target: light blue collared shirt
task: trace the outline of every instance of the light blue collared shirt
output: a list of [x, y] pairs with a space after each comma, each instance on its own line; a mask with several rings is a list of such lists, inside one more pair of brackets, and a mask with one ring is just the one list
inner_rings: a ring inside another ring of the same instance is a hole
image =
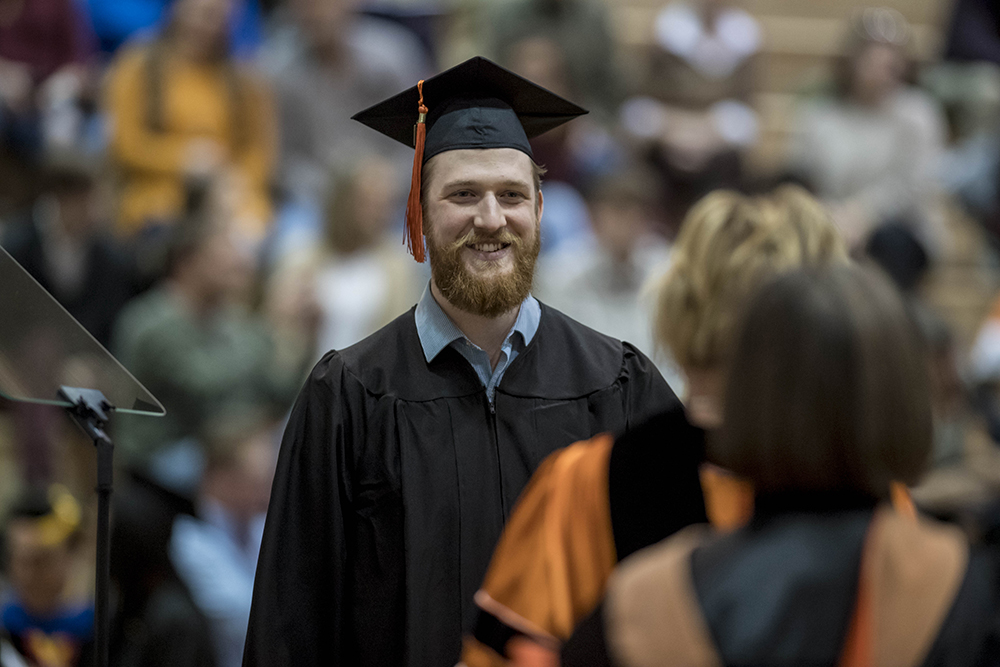
[[492, 405], [495, 390], [508, 366], [532, 340], [539, 326], [541, 311], [538, 301], [530, 295], [522, 302], [516, 321], [502, 344], [498, 362], [494, 370], [486, 352], [470, 341], [441, 308], [434, 298], [428, 285], [416, 307], [415, 320], [418, 336], [428, 364], [449, 346], [457, 350], [470, 364], [485, 387], [488, 400]]

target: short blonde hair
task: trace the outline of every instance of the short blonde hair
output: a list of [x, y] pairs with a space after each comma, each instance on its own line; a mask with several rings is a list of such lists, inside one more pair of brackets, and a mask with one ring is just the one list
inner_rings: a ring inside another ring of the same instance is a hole
[[758, 287], [774, 275], [802, 266], [820, 267], [848, 261], [844, 244], [829, 216], [820, 203], [799, 186], [784, 185], [767, 195], [751, 197], [732, 191], [717, 191], [706, 196], [695, 205], [685, 218], [673, 250], [670, 267], [656, 287], [655, 329], [659, 343], [666, 346], [680, 366], [691, 368], [712, 368], [726, 363], [732, 347], [734, 323], [739, 319], [741, 307]]

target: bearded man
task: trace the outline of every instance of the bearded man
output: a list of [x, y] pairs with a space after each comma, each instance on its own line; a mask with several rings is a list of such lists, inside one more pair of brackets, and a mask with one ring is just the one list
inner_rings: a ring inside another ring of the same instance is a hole
[[619, 432], [665, 409], [680, 409], [678, 401], [649, 360], [630, 345], [599, 334], [540, 304], [529, 293], [540, 242], [541, 168], [534, 164], [528, 139], [583, 113], [582, 109], [481, 58], [474, 58], [354, 117], [417, 150], [406, 222], [414, 258], [421, 259], [426, 236], [433, 278], [417, 306], [359, 344], [327, 354], [314, 369], [293, 410], [280, 453], [258, 567], [244, 664], [248, 666], [321, 665], [443, 667], [458, 661], [462, 637], [477, 617], [473, 600], [511, 507], [538, 464], [553, 450], [604, 431]]

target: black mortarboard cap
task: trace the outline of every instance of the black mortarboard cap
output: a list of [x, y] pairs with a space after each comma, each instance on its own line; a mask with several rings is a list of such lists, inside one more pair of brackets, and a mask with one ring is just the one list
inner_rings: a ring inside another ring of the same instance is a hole
[[[427, 132], [424, 161], [441, 152], [462, 148], [515, 148], [532, 155], [528, 140], [588, 112], [581, 107], [482, 57], [474, 57], [425, 81], [423, 85], [424, 103], [428, 109]], [[417, 121], [420, 93], [415, 86], [356, 114], [352, 118], [410, 147], [415, 147], [414, 128]]]
[[415, 148], [413, 177], [407, 211], [407, 230], [411, 250], [418, 261], [423, 259], [422, 234], [422, 216], [419, 204], [420, 175], [424, 161], [442, 152], [459, 149], [514, 148], [532, 156], [531, 148], [528, 140], [588, 112], [575, 104], [482, 57], [474, 57], [411, 88], [356, 114], [352, 118], [402, 143]]

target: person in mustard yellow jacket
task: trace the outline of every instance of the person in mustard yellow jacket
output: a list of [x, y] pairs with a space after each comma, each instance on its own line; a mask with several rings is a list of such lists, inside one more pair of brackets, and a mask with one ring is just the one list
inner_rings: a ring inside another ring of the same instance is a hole
[[169, 224], [182, 213], [186, 180], [226, 172], [238, 190], [240, 223], [251, 237], [261, 236], [271, 215], [269, 188], [276, 143], [271, 98], [263, 83], [228, 57], [227, 28], [233, 0], [177, 0], [164, 33], [151, 42], [127, 48], [118, 56], [108, 75], [105, 104], [111, 123], [110, 158], [119, 178], [118, 227], [123, 236], [133, 236], [147, 226]]

